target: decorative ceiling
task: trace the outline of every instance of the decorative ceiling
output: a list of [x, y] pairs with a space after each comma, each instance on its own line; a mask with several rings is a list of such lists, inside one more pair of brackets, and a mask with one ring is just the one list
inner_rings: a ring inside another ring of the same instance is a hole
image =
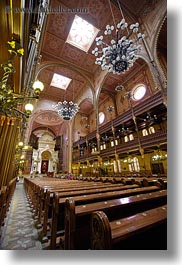
[[[37, 75], [38, 79], [44, 83], [44, 90], [41, 94], [34, 115], [38, 112], [44, 111], [45, 115], [41, 114], [34, 119], [37, 126], [44, 123], [51, 126], [55, 123], [61, 124], [61, 118], [48, 113], [52, 111], [52, 104], [65, 99], [69, 101], [73, 100], [79, 102], [79, 113], [89, 115], [93, 110], [93, 103], [92, 96], [85, 97], [85, 93], [91, 93], [91, 88], [88, 79], [89, 79], [93, 82], [95, 77], [99, 75], [101, 71], [98, 65], [95, 64], [95, 57], [92, 53], [92, 51], [95, 47], [95, 40], [88, 51], [88, 53], [66, 42], [72, 23], [76, 14], [100, 30], [98, 36], [102, 35], [107, 24], [113, 25], [112, 14], [107, 0], [94, 0], [90, 1], [80, 0], [54, 0], [50, 1], [50, 8], [62, 8], [60, 13], [52, 13], [48, 14], [43, 36], [42, 39], [42, 43], [40, 51], [41, 57], [40, 63], [50, 63]], [[120, 2], [124, 16], [128, 23], [137, 22], [138, 16], [145, 15], [149, 12], [154, 9], [157, 1], [137, 0], [120, 0]], [[111, 93], [116, 94], [115, 88], [118, 84], [122, 84], [140, 70], [145, 64], [144, 60], [138, 59], [133, 67], [129, 71], [124, 74], [119, 75], [108, 74], [104, 81], [103, 88], [100, 94], [100, 102], [104, 101]], [[66, 90], [61, 89], [51, 86], [51, 83], [54, 73], [59, 74], [72, 79], [69, 86]], [[116, 22], [121, 20], [121, 14], [116, 0], [111, 0], [112, 8]], [[72, 9], [78, 12], [67, 12]], [[36, 127], [34, 123], [33, 128]]]

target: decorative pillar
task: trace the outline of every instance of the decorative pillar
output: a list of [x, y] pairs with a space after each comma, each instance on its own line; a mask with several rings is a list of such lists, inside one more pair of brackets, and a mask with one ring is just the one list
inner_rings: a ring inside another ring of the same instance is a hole
[[135, 126], [135, 131], [136, 129], [137, 134], [139, 149], [142, 159], [144, 158], [144, 150], [141, 145], [140, 137], [137, 123], [136, 117], [134, 113], [134, 110], [131, 97], [132, 97], [130, 92], [126, 94], [128, 98], [132, 114], [132, 118]]
[[1, 157], [3, 153], [4, 148], [6, 141], [6, 136], [7, 138], [10, 122], [10, 118], [8, 117], [7, 116], [4, 120], [4, 116], [1, 121], [2, 127], [0, 138], [0, 147], [1, 145], [0, 152], [0, 160], [1, 162]]
[[67, 144], [67, 150], [68, 164], [67, 163], [68, 168], [68, 172], [70, 172], [71, 174], [72, 170], [72, 143], [73, 139], [72, 130], [73, 126], [73, 122], [72, 119], [68, 126], [68, 140], [66, 144]]
[[6, 116], [0, 116], [0, 140], [1, 138], [1, 134], [3, 129], [4, 121], [5, 123]]
[[121, 171], [119, 167], [119, 162], [120, 162], [118, 154], [117, 154], [115, 150], [115, 162], [116, 160], [115, 165], [115, 170], [116, 172], [114, 173], [117, 173]]
[[8, 117], [6, 118], [5, 127], [1, 136], [1, 147], [0, 168], [0, 177], [1, 175], [0, 182], [1, 186], [6, 185], [9, 180], [11, 180], [12, 176], [9, 175], [9, 172], [11, 172], [12, 160], [13, 162], [16, 147], [17, 137], [17, 129], [18, 125], [16, 122], [15, 124], [16, 118], [10, 118]]
[[19, 120], [15, 118], [14, 117], [14, 121], [11, 121], [13, 128], [12, 143], [11, 147], [10, 156], [8, 167], [7, 176], [7, 184], [13, 177], [17, 176], [15, 174], [15, 158], [16, 146], [18, 138], [17, 136], [18, 136], [20, 121], [21, 120]]

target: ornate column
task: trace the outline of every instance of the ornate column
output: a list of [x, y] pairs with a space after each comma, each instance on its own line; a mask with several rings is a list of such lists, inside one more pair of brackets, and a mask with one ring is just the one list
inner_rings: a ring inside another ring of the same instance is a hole
[[73, 125], [73, 121], [71, 120], [68, 126], [68, 140], [66, 144], [67, 144], [67, 151], [68, 163], [67, 167], [68, 165], [68, 172], [72, 172], [72, 144], [73, 138], [72, 131]]
[[1, 157], [3, 153], [4, 147], [6, 142], [6, 138], [8, 134], [8, 131], [10, 123], [10, 119], [9, 117], [5, 117], [5, 120], [3, 115], [2, 117], [1, 115], [1, 121], [2, 127], [0, 137], [0, 147], [1, 145], [0, 152], [0, 160], [1, 162]]
[[14, 154], [16, 147], [17, 135], [16, 131], [17, 127], [13, 126], [15, 125], [16, 118], [11, 118], [7, 117], [5, 125], [5, 130], [1, 137], [3, 140], [1, 138], [2, 147], [1, 151], [0, 164], [0, 174], [1, 178], [0, 180], [1, 186], [4, 185], [6, 185], [9, 179], [10, 181], [11, 177], [10, 175], [9, 177], [9, 171], [11, 167], [13, 157], [12, 154]]
[[0, 116], [0, 138], [1, 140], [1, 135], [3, 128], [4, 122], [6, 118], [6, 116]]
[[5, 179], [7, 179], [7, 184], [14, 176], [15, 178], [14, 172], [15, 174], [15, 157], [16, 147], [18, 136], [17, 138], [19, 130], [20, 120], [19, 120], [15, 118], [14, 119], [12, 118], [11, 124], [13, 127], [12, 137], [11, 146], [9, 150], [9, 162], [7, 166], [7, 170], [6, 174]]

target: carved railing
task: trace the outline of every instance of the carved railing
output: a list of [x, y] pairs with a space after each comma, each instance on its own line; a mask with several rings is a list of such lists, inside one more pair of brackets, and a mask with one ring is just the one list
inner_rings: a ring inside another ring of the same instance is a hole
[[[102, 157], [108, 156], [110, 155], [114, 155], [116, 150], [117, 155], [118, 154], [123, 153], [133, 150], [131, 151], [139, 150], [139, 147], [138, 140], [136, 137], [134, 140], [126, 142], [123, 142], [116, 146], [111, 147], [104, 150], [101, 150], [99, 155]], [[140, 141], [142, 148], [147, 149], [145, 148], [150, 148], [163, 143], [167, 143], [167, 131], [162, 131], [156, 133], [145, 136], [140, 137]], [[98, 154], [92, 154], [87, 152], [87, 153], [82, 155], [80, 158], [79, 154], [74, 153], [73, 162], [83, 161], [87, 159], [90, 160], [98, 159], [97, 158]]]
[[[156, 93], [145, 100], [142, 103], [135, 106], [133, 108], [135, 115], [136, 116], [138, 116], [161, 104], [162, 104], [163, 100], [160, 92], [158, 92]], [[131, 109], [130, 109], [125, 112], [125, 113], [118, 116], [112, 120], [112, 123], [114, 127], [116, 127], [132, 119], [132, 116]], [[95, 138], [96, 138], [96, 130], [87, 135], [87, 137], [84, 137], [81, 139], [73, 143], [73, 147], [75, 147], [86, 142], [86, 138], [89, 141]], [[103, 125], [100, 125], [99, 128], [99, 133], [101, 134], [106, 133], [109, 131], [111, 131], [111, 120]]]

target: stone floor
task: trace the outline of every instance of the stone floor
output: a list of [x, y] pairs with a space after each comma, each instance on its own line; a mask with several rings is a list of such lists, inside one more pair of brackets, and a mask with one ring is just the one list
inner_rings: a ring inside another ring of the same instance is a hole
[[36, 249], [34, 250], [39, 250], [43, 249], [41, 242], [37, 240], [38, 236], [38, 231], [34, 225], [34, 220], [32, 216], [31, 208], [29, 207], [29, 203], [25, 192], [23, 183], [19, 182], [21, 183], [17, 183], [16, 187], [11, 203], [4, 225], [1, 230], [0, 247], [1, 250], [31, 250]]

